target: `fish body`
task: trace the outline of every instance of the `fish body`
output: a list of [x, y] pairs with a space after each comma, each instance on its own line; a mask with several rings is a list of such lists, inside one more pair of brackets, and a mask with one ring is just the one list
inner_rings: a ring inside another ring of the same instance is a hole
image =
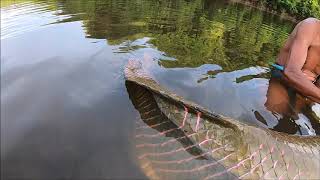
[[[245, 124], [230, 118], [219, 115], [195, 103], [189, 101], [167, 90], [156, 82], [143, 66], [139, 60], [129, 60], [125, 70], [125, 75], [127, 82], [127, 88], [131, 99], [134, 105], [139, 112], [143, 123], [137, 128], [136, 145], [138, 156], [138, 160], [143, 170], [150, 179], [320, 179], [320, 138], [316, 136], [303, 136], [291, 135]], [[148, 126], [150, 132], [143, 132], [143, 124]]]

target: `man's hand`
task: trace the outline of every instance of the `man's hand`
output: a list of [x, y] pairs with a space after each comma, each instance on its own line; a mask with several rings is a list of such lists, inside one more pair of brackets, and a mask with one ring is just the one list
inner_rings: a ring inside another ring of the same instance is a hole
[[302, 70], [302, 71], [305, 76], [312, 82], [314, 82], [316, 80], [317, 76], [316, 74], [309, 70], [305, 69]]
[[302, 86], [296, 86], [298, 85], [290, 80], [293, 78], [289, 79], [288, 75], [287, 75], [282, 78], [283, 82], [284, 81], [289, 85], [295, 89], [303, 95], [309, 99], [318, 103], [320, 103], [320, 81], [317, 81], [316, 84], [313, 84], [309, 78], [305, 77], [307, 80], [308, 84], [312, 84], [310, 86], [314, 89], [315, 89], [312, 94], [313, 95], [309, 95], [312, 93], [306, 93], [306, 88]]
[[[320, 104], [320, 98], [312, 97], [307, 97], [310, 99]], [[320, 80], [319, 80], [315, 82], [315, 85], [318, 89], [320, 93]], [[320, 97], [320, 94], [318, 94], [318, 97]]]
[[309, 99], [315, 102], [320, 104], [320, 99], [313, 97], [306, 97]]
[[315, 84], [319, 89], [320, 91], [320, 80], [319, 78], [317, 82], [315, 82]]

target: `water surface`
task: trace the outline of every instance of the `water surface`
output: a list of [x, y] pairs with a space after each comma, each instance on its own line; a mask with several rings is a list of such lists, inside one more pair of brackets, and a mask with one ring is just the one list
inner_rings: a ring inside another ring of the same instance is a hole
[[129, 57], [144, 59], [156, 79], [169, 89], [216, 112], [253, 125], [269, 128], [293, 134], [319, 134], [319, 106], [309, 103], [296, 103], [298, 107], [287, 104], [291, 112], [287, 115], [271, 111], [266, 106], [270, 75], [269, 62], [273, 62], [280, 48], [295, 24], [280, 18], [243, 5], [216, 1], [146, 1], [142, 0], [130, 1], [93, 0], [65, 1], [56, 0], [48, 1], [1, 1], [1, 158], [3, 177], [46, 178], [72, 177], [95, 178], [146, 178], [136, 160], [133, 138], [136, 132], [136, 121], [141, 121], [139, 113], [132, 104], [127, 92], [123, 75], [123, 69]]

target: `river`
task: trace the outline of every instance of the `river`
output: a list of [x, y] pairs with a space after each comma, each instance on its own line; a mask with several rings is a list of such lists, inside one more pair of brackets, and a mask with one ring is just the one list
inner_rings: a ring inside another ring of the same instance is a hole
[[215, 112], [249, 124], [293, 134], [312, 135], [319, 135], [319, 105], [302, 101], [299, 95], [293, 103], [288, 97], [280, 102], [287, 102], [285, 114], [272, 110], [276, 103], [267, 98], [270, 90], [270, 72], [269, 63], [274, 61], [281, 46], [288, 36], [295, 24], [278, 16], [267, 13], [254, 8], [230, 2], [199, 0], [158, 1], [135, 0], [131, 1], [119, 0], [89, 0], [67, 1], [57, 0], [45, 1], [27, 0], [11, 1], [1, 1], [1, 151], [2, 177], [51, 179], [60, 178], [105, 178], [140, 179], [146, 177], [136, 162], [135, 148], [133, 140], [140, 115], [131, 102], [125, 84], [123, 70], [129, 58], [142, 59], [147, 63], [155, 78], [170, 90]]

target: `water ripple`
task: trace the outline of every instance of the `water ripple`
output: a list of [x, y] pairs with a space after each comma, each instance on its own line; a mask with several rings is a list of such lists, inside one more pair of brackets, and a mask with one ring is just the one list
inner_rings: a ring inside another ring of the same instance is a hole
[[10, 37], [14, 37], [31, 31], [37, 30], [43, 27], [43, 26], [58, 22], [64, 20], [62, 19], [70, 18], [70, 15], [58, 16], [60, 10], [50, 4], [42, 2], [35, 3], [33, 2], [26, 2], [24, 3], [15, 4], [5, 7], [1, 8], [1, 39], [5, 39]]

